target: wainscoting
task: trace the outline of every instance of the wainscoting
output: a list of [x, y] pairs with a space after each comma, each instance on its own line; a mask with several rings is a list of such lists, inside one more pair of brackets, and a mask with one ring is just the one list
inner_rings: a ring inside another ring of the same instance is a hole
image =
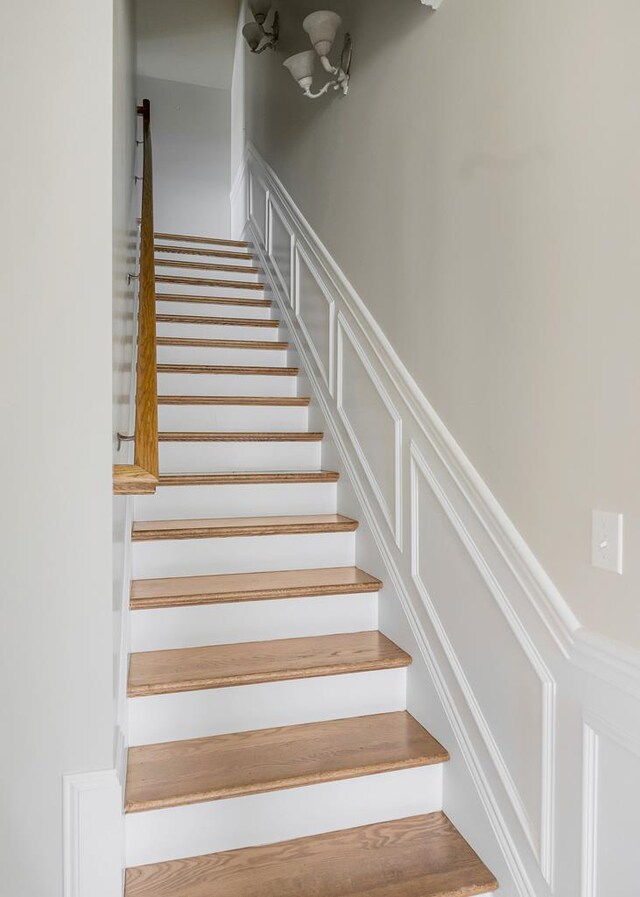
[[[412, 674], [417, 716], [421, 706], [430, 706], [429, 727], [453, 752], [446, 810], [501, 879], [501, 894], [528, 897], [556, 894], [566, 897], [627, 897], [638, 889], [634, 857], [640, 838], [640, 665], [638, 657], [584, 630], [402, 364], [371, 315], [300, 212], [279, 179], [251, 145], [231, 195], [236, 235], [252, 241], [308, 374], [315, 401], [357, 501], [386, 583], [387, 619], [395, 637], [405, 631], [419, 660]], [[465, 807], [455, 776], [471, 782], [477, 807]]]

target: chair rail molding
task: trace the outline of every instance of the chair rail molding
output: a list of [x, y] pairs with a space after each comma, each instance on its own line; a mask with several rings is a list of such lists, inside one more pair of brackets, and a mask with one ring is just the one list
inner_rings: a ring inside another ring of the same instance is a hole
[[[583, 893], [584, 897], [633, 892], [636, 876], [624, 858], [632, 842], [629, 821], [636, 818], [635, 797], [626, 782], [640, 780], [640, 757], [636, 751], [619, 753], [640, 738], [640, 655], [585, 630], [402, 363], [364, 303], [296, 205], [279, 177], [250, 143], [233, 187], [235, 235], [250, 240], [266, 274], [267, 285], [308, 376], [313, 404], [361, 511], [363, 550], [375, 559], [385, 583], [385, 619], [389, 633], [416, 657], [411, 711], [440, 727], [436, 732], [461, 760], [447, 774], [464, 778], [449, 790], [453, 819], [494, 870], [507, 897], [541, 897]], [[620, 813], [594, 795], [594, 774], [615, 792]], [[475, 796], [473, 805], [455, 802], [468, 784]], [[599, 743], [585, 719], [598, 720]]]

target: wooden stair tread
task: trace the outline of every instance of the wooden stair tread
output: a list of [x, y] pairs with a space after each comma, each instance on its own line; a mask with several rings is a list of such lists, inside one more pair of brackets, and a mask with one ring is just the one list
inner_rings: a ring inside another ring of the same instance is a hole
[[288, 342], [276, 342], [252, 340], [232, 340], [210, 339], [167, 337], [157, 337], [156, 342], [158, 346], [179, 346], [209, 348], [224, 348], [258, 350], [286, 350], [290, 347]]
[[335, 483], [340, 479], [340, 473], [333, 471], [249, 471], [205, 473], [188, 473], [160, 474], [158, 485], [163, 487], [182, 486], [244, 485], [266, 484], [323, 483]]
[[206, 244], [228, 246], [247, 248], [251, 245], [248, 241], [238, 241], [209, 237], [154, 232], [154, 240], [164, 240], [181, 241]]
[[241, 376], [248, 375], [293, 377], [298, 376], [300, 370], [296, 367], [239, 366], [226, 365], [178, 364], [157, 364], [158, 373], [208, 374], [213, 375], [228, 375]]
[[156, 253], [171, 253], [189, 255], [200, 255], [206, 257], [211, 257], [241, 259], [252, 260], [254, 255], [248, 252], [241, 252], [199, 248], [192, 248], [190, 247], [155, 244], [154, 249]]
[[313, 515], [198, 519], [147, 521], [138, 521], [133, 524], [132, 541], [144, 541], [177, 539], [214, 538], [301, 534], [350, 532], [358, 529], [358, 522], [350, 518], [337, 514]]
[[405, 711], [284, 727], [130, 748], [128, 760], [125, 811], [132, 812], [177, 806], [320, 783], [445, 762], [449, 758], [444, 748]]
[[215, 262], [198, 262], [181, 260], [177, 261], [169, 259], [156, 259], [155, 262], [156, 267], [165, 267], [228, 272], [241, 273], [259, 274], [262, 270], [256, 266], [248, 265], [228, 265]]
[[137, 697], [221, 688], [315, 677], [407, 667], [412, 658], [378, 631], [364, 632], [201, 647], [163, 650], [131, 654], [128, 685], [128, 697]]
[[159, 432], [158, 437], [160, 442], [290, 442], [318, 442], [323, 440], [324, 436], [323, 432], [315, 432], [305, 431], [291, 432], [287, 431], [283, 432], [223, 432], [219, 431], [207, 432]]
[[436, 813], [391, 821], [273, 844], [131, 868], [126, 871], [125, 897], [469, 897], [494, 891], [498, 886], [496, 879], [444, 814]]
[[382, 581], [358, 568], [352, 567], [324, 568], [267, 572], [134, 580], [131, 585], [130, 602], [131, 609], [141, 609], [218, 604], [262, 600], [289, 599], [317, 596], [346, 595], [378, 592], [382, 586]]
[[243, 290], [255, 290], [260, 291], [265, 289], [265, 284], [261, 282], [249, 282], [220, 279], [214, 279], [176, 275], [162, 275], [156, 274], [155, 279], [155, 283], [169, 283], [185, 285], [202, 286], [209, 286], [219, 288], [225, 288]]
[[156, 301], [167, 301], [180, 303], [197, 304], [213, 304], [229, 306], [271, 308], [273, 304], [272, 300], [266, 299], [249, 299], [209, 296], [205, 297], [180, 294], [164, 293], [156, 293]]
[[214, 405], [259, 406], [309, 406], [311, 397], [277, 397], [249, 396], [158, 396], [159, 405]]
[[235, 318], [204, 316], [158, 314], [155, 319], [159, 323], [174, 323], [195, 324], [223, 326], [256, 327], [276, 328], [280, 327], [280, 321], [272, 319], [252, 318]]

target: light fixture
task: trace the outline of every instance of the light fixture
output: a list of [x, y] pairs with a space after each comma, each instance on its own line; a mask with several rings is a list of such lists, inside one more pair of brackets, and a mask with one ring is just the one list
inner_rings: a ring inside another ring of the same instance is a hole
[[254, 20], [244, 25], [242, 32], [252, 53], [261, 53], [267, 49], [275, 49], [279, 35], [279, 14], [275, 11], [271, 32], [265, 29], [264, 25], [272, 5], [270, 0], [250, 0], [249, 4]]
[[[325, 10], [312, 13], [303, 20], [303, 28], [308, 35], [314, 50], [301, 52], [287, 59], [284, 64], [307, 97], [313, 99], [320, 97], [331, 89], [340, 90], [346, 95], [349, 89], [350, 71], [352, 52], [352, 43], [350, 35], [346, 33], [339, 66], [335, 68], [328, 59], [339, 27], [342, 21], [340, 16], [334, 12]], [[329, 81], [317, 92], [311, 91], [316, 55], [320, 58], [321, 63], [326, 72], [334, 77]]]

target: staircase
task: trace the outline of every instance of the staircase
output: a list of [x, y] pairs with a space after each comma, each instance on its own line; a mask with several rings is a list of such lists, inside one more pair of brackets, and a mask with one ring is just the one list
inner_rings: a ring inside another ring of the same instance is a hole
[[309, 398], [298, 394], [299, 369], [289, 364], [289, 347], [247, 243], [156, 233], [157, 331], [161, 483], [156, 494], [135, 499], [129, 686], [129, 748], [125, 804], [127, 851], [126, 897], [464, 897], [494, 892], [498, 883], [443, 813], [443, 768], [449, 754], [406, 710], [406, 672], [412, 658], [377, 630], [377, 595], [383, 583], [354, 565], [358, 521], [338, 513], [336, 472], [321, 469], [322, 433], [308, 430]]

